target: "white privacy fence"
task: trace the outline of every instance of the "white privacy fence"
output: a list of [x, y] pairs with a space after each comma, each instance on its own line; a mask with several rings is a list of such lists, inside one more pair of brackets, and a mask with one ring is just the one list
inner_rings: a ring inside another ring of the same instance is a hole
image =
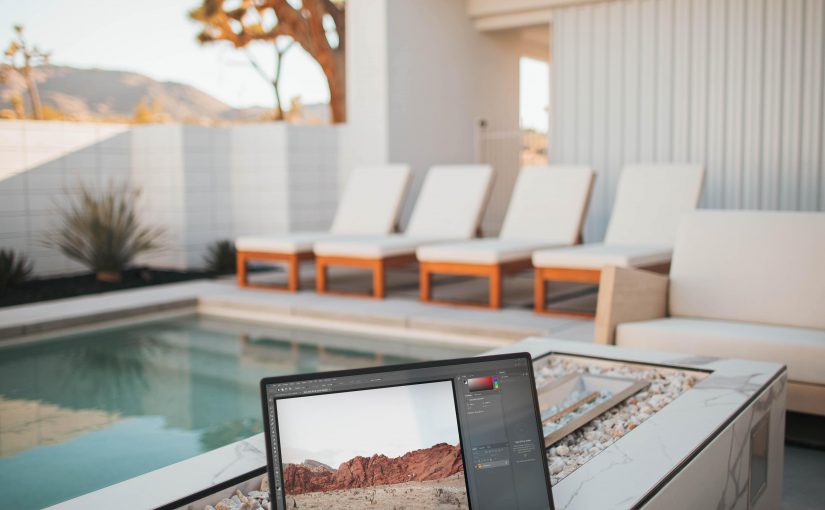
[[84, 269], [44, 243], [49, 231], [59, 223], [57, 208], [83, 184], [96, 189], [128, 181], [143, 190], [139, 218], [164, 229], [164, 249], [141, 260], [162, 267], [189, 268], [202, 266], [206, 246], [215, 240], [231, 238], [240, 234], [277, 234], [296, 229], [326, 228], [331, 221], [337, 200], [338, 178], [338, 128], [334, 126], [296, 126], [279, 123], [255, 124], [227, 127], [211, 127], [168, 124], [138, 126], [66, 122], [0, 121], [0, 248], [10, 248], [31, 256], [38, 274], [68, 273]]
[[661, 162], [698, 163], [707, 168], [701, 207], [712, 208], [825, 211], [825, 95], [825, 3], [821, 0], [672, 0], [650, 1], [624, 0], [555, 9], [552, 34], [553, 74], [551, 105], [552, 162], [591, 165], [598, 171], [585, 233], [588, 242], [603, 238], [622, 166], [629, 163]]

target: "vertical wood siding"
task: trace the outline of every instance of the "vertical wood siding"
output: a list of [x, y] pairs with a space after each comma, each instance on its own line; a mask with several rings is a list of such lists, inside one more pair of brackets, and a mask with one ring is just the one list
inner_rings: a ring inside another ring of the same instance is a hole
[[702, 162], [707, 173], [701, 206], [710, 208], [806, 210], [825, 211], [825, 28], [825, 0], [620, 0], [556, 10], [553, 23], [553, 70], [550, 157], [552, 162], [591, 164], [599, 175], [585, 229], [585, 240], [598, 241], [604, 236], [621, 167], [628, 162]]

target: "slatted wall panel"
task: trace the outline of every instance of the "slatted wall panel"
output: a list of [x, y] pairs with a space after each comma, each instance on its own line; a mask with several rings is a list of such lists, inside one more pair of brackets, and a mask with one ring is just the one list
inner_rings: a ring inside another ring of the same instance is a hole
[[553, 71], [550, 157], [553, 162], [592, 164], [599, 174], [585, 231], [586, 241], [603, 239], [621, 167], [628, 162], [700, 162], [707, 167], [702, 207], [825, 211], [825, 94], [825, 0], [620, 0], [559, 9], [553, 14]]

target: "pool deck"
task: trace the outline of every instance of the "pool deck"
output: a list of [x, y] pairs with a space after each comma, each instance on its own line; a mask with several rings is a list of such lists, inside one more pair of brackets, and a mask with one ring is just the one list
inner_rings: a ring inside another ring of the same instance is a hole
[[[319, 295], [309, 289], [295, 293], [269, 290], [238, 288], [232, 279], [203, 280], [120, 291], [11, 307], [0, 308], [0, 344], [18, 343], [57, 333], [61, 334], [137, 320], [141, 317], [197, 312], [205, 315], [226, 318], [361, 331], [366, 328], [379, 335], [383, 331], [446, 344], [461, 344], [479, 349], [490, 349], [529, 336], [552, 336], [556, 338], [589, 342], [593, 334], [593, 323], [589, 320], [541, 316], [522, 304], [511, 305], [500, 310], [421, 303], [402, 281], [390, 289], [389, 297], [382, 300], [336, 295]], [[457, 281], [441, 285], [442, 291], [457, 296], [483, 282]], [[516, 303], [527, 290], [526, 282], [522, 281], [520, 292], [513, 292]]]

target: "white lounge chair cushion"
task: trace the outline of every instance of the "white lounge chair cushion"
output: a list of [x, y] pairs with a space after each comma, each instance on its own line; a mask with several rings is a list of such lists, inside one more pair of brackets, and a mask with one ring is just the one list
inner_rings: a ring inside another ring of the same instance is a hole
[[333, 238], [334, 236], [327, 232], [304, 232], [274, 237], [252, 236], [243, 236], [236, 239], [235, 246], [238, 251], [255, 252], [278, 253], [291, 254], [311, 252], [315, 243], [320, 240]]
[[381, 235], [390, 233], [396, 225], [410, 177], [410, 169], [408, 165], [395, 165], [363, 166], [354, 168], [349, 176], [345, 190], [341, 197], [330, 232], [301, 232], [275, 236], [242, 236], [235, 240], [235, 248], [241, 251], [292, 254], [311, 252], [316, 241], [333, 238], [337, 235]]
[[821, 362], [825, 357], [825, 330], [774, 326], [728, 321], [678, 318], [669, 318], [649, 321], [620, 324], [617, 329], [616, 344], [623, 347], [633, 347], [664, 351], [680, 352], [703, 356], [738, 358], [785, 363], [788, 368], [790, 380], [825, 385], [825, 371]]
[[504, 221], [499, 235], [500, 239], [523, 241], [529, 240], [538, 241], [547, 245], [575, 245], [580, 233], [593, 181], [593, 170], [586, 166], [535, 166], [523, 168], [519, 173]]
[[[670, 315], [801, 327], [825, 330], [825, 213], [736, 211], [697, 211], [686, 216], [674, 250], [669, 301]], [[820, 367], [825, 373], [825, 363]]]
[[330, 231], [337, 234], [360, 235], [379, 235], [391, 233], [397, 222], [410, 178], [410, 169], [408, 165], [394, 165], [366, 166], [354, 168], [348, 178], [346, 186], [340, 200]]
[[421, 262], [441, 262], [475, 264], [499, 264], [521, 259], [529, 260], [534, 250], [547, 247], [549, 245], [531, 241], [506, 240], [491, 238], [470, 240], [456, 243], [442, 243], [423, 246], [416, 250], [417, 259]]
[[649, 164], [647, 165], [631, 165], [624, 168], [621, 174], [617, 189], [615, 203], [604, 241], [607, 244], [673, 246], [683, 214], [696, 208], [701, 194], [704, 172], [702, 167], [696, 165]]
[[420, 191], [405, 233], [411, 237], [445, 239], [468, 239], [475, 236], [490, 189], [493, 173], [490, 165], [445, 165], [432, 167], [428, 172]]
[[577, 246], [536, 251], [531, 258], [535, 268], [564, 268], [601, 269], [606, 266], [631, 267], [642, 267], [669, 263], [671, 256], [672, 250], [666, 246], [613, 245], [599, 244], [589, 244]]
[[419, 238], [398, 234], [400, 235], [376, 236], [366, 236], [360, 237], [352, 236], [326, 240], [315, 243], [314, 250], [315, 254], [321, 256], [332, 256], [371, 259], [376, 259], [402, 255], [413, 255], [417, 248], [423, 244], [438, 242], [438, 239], [431, 239]]

